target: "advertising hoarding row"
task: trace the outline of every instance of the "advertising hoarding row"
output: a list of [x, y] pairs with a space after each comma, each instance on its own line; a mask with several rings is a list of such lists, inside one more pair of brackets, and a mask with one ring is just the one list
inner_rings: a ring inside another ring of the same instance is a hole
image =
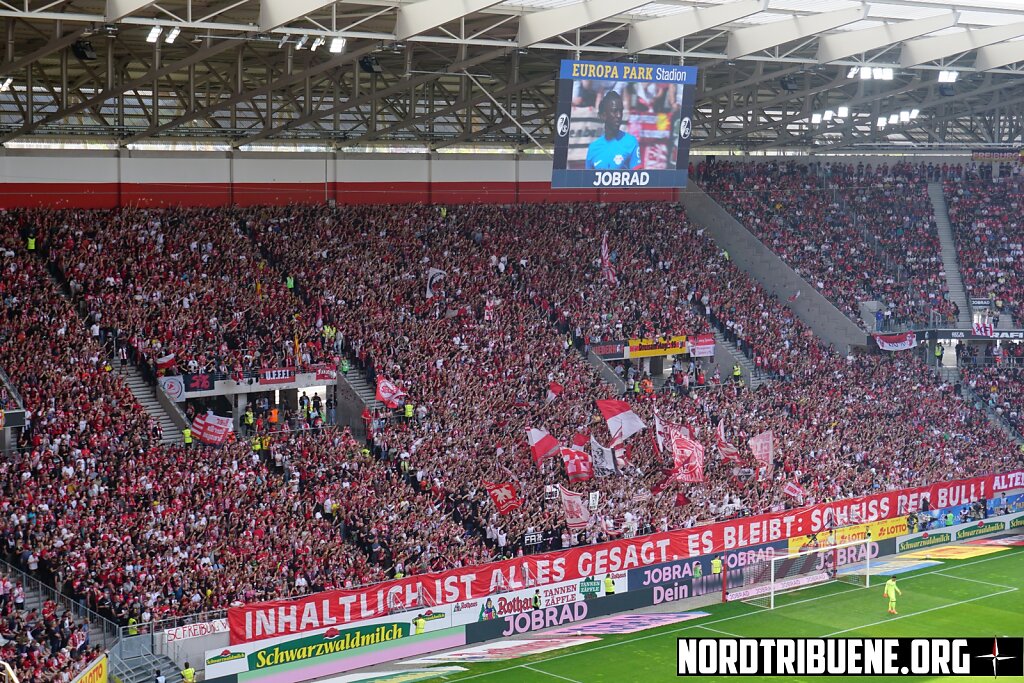
[[667, 532], [507, 560], [400, 579], [360, 589], [327, 591], [295, 600], [281, 600], [230, 608], [228, 617], [232, 645], [386, 616], [395, 603], [440, 605], [477, 601], [507, 589], [521, 590], [537, 585], [578, 581], [672, 561], [777, 542], [850, 524], [882, 521], [921, 509], [925, 500], [931, 508], [961, 505], [1024, 486], [1024, 472], [1019, 471], [887, 492]]
[[1013, 513], [955, 525], [937, 528], [917, 533], [904, 535], [897, 537], [897, 543], [896, 552], [901, 553], [910, 552], [960, 541], [965, 541], [990, 536], [1009, 531], [1019, 531], [1024, 530], [1024, 513]]

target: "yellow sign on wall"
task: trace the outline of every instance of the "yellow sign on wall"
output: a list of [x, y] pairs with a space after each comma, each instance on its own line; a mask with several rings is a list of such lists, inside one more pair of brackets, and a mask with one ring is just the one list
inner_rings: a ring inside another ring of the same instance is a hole
[[[835, 529], [832, 535], [835, 540], [829, 541], [829, 532], [820, 532], [816, 535], [819, 546], [828, 543], [838, 545], [866, 539], [869, 531], [871, 535], [871, 539], [875, 541], [887, 539], [907, 534], [907, 523], [905, 518], [893, 518], [891, 519], [862, 524], [848, 526]], [[812, 547], [811, 540], [808, 536], [801, 536], [788, 539], [789, 552], [792, 553]]]
[[660, 337], [653, 339], [632, 339], [628, 340], [629, 349], [628, 358], [656, 357], [681, 354], [686, 352], [687, 348], [685, 335]]
[[103, 655], [92, 664], [73, 681], [73, 683], [108, 683], [108, 659], [106, 655]]

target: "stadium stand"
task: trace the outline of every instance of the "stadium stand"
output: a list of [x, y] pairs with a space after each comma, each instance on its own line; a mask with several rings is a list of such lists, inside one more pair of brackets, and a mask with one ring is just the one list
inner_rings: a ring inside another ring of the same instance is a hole
[[765, 162], [699, 164], [696, 174], [715, 199], [858, 324], [863, 325], [859, 303], [874, 300], [882, 302], [884, 319], [876, 326], [878, 330], [892, 330], [909, 325], [956, 321], [958, 307], [946, 299], [947, 289], [927, 186], [928, 178], [940, 172], [923, 164], [898, 163], [893, 165], [811, 164]]
[[[148, 447], [146, 417], [103, 402], [95, 410], [119, 436], [109, 442], [74, 423], [40, 420], [24, 445], [50, 450], [69, 476], [96, 471], [96, 485], [67, 494], [82, 504], [38, 543], [48, 545], [46, 565], [98, 612], [123, 623], [131, 614], [149, 620], [334, 586], [360, 585], [387, 577], [467, 564], [522, 551], [522, 533], [540, 531], [548, 548], [781, 508], [793, 503], [780, 492], [779, 481], [796, 476], [816, 499], [849, 495], [879, 485], [908, 485], [946, 476], [964, 476], [1009, 464], [1013, 449], [962, 403], [951, 412], [952, 390], [927, 374], [919, 359], [870, 356], [841, 359], [819, 345], [803, 325], [726, 260], [672, 204], [634, 204], [613, 206], [508, 207], [386, 207], [262, 212], [206, 211], [206, 219], [230, 225], [249, 215], [238, 242], [251, 239], [268, 254], [268, 282], [289, 272], [339, 329], [359, 371], [400, 382], [417, 408], [411, 420], [396, 412], [383, 416], [366, 451], [342, 431], [277, 435], [262, 456], [242, 442], [219, 450]], [[780, 382], [755, 393], [712, 378], [713, 367], [693, 367], [691, 381], [658, 393], [647, 387], [630, 398], [649, 425], [656, 405], [666, 419], [687, 423], [707, 442], [720, 418], [736, 443], [771, 427], [784, 445], [772, 486], [754, 486], [748, 469], [710, 460], [707, 485], [677, 508], [658, 490], [664, 463], [647, 438], [633, 440], [625, 473], [595, 482], [606, 503], [582, 537], [573, 539], [545, 502], [545, 486], [566, 477], [559, 462], [536, 468], [524, 443], [525, 426], [542, 426], [567, 445], [576, 433], [593, 432], [603, 444], [612, 439], [602, 425], [592, 425], [594, 400], [612, 395], [575, 348], [606, 336], [730, 328], [742, 347]], [[58, 340], [67, 337], [94, 351], [89, 363], [64, 382], [103, 386], [107, 395], [124, 395], [94, 344], [50, 288], [50, 317], [68, 328], [50, 339], [55, 357], [76, 368], [80, 362]], [[479, 482], [515, 480], [527, 503], [506, 519], [496, 515]], [[605, 228], [614, 247], [618, 289], [600, 287], [600, 241]], [[23, 254], [10, 224], [6, 239], [25, 278], [46, 278], [42, 260]], [[19, 470], [43, 468], [29, 458], [6, 473], [15, 508], [32, 510], [27, 490], [12, 483]], [[95, 490], [108, 508], [124, 511], [118, 522], [89, 510], [83, 499]], [[446, 271], [433, 299], [425, 299], [423, 273], [430, 266]], [[171, 297], [149, 302], [150, 316], [176, 315], [181, 301]], [[98, 535], [87, 549], [70, 540], [81, 523], [94, 526]], [[65, 265], [86, 262], [70, 242], [51, 253]], [[550, 380], [566, 387], [554, 411], [543, 398]], [[131, 570], [93, 572], [101, 552]], [[202, 344], [168, 336], [168, 344], [202, 355]], [[302, 548], [295, 558], [270, 571], [267, 562]], [[12, 319], [30, 342], [35, 320]], [[315, 241], [299, 238], [328, 223], [335, 227]], [[133, 307], [131, 297], [113, 297], [106, 308]], [[28, 394], [37, 407], [55, 399], [38, 390]], [[46, 492], [56, 485], [41, 475], [32, 482]], [[44, 425], [60, 444], [55, 447], [37, 432]], [[288, 341], [265, 334], [268, 348]], [[23, 345], [10, 341], [5, 362]], [[55, 362], [54, 375], [64, 376], [69, 367]], [[77, 449], [96, 443], [84, 461]], [[7, 521], [7, 535], [24, 529]], [[115, 213], [100, 219], [125, 224]], [[344, 544], [329, 543], [339, 531]], [[660, 252], [660, 243], [681, 247]]]
[[974, 173], [960, 181], [945, 181], [944, 190], [955, 235], [962, 272], [973, 299], [988, 299], [988, 305], [980, 307], [979, 312], [989, 314], [998, 327], [999, 317], [1013, 319], [1019, 326], [1023, 320], [1018, 309], [1024, 295], [1024, 278], [1018, 264], [1024, 252], [1024, 233], [1018, 217], [1022, 196], [1019, 166], [1014, 166], [1012, 173], [1007, 168], [1007, 175], [983, 178]]

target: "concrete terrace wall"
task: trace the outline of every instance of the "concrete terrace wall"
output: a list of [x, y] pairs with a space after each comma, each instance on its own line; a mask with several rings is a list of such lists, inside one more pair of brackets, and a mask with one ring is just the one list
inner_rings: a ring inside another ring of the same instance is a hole
[[396, 154], [391, 155], [192, 153], [125, 151], [82, 152], [11, 149], [0, 151], [0, 208], [52, 207], [57, 208], [113, 208], [121, 206], [211, 206], [304, 203], [334, 201], [343, 204], [427, 202], [436, 204], [654, 200], [673, 200], [674, 189], [629, 190], [615, 189], [553, 190], [550, 186], [551, 164], [549, 159], [476, 154], [450, 155]]
[[705, 227], [708, 233], [722, 249], [727, 250], [733, 262], [783, 302], [799, 290], [801, 296], [789, 305], [796, 315], [815, 331], [816, 335], [841, 353], [846, 353], [851, 346], [864, 346], [867, 336], [853, 322], [799, 275], [693, 182], [680, 195], [690, 220]]

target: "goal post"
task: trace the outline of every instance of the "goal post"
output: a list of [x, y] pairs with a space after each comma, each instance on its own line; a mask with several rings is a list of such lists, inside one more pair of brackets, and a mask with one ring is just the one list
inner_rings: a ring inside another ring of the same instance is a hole
[[728, 601], [739, 601], [768, 609], [774, 609], [780, 596], [807, 588], [836, 582], [853, 584], [859, 587], [870, 587], [872, 567], [871, 556], [872, 544], [870, 539], [862, 539], [841, 544], [827, 545], [778, 556], [755, 563], [744, 568], [740, 577], [733, 576], [728, 581], [729, 589], [727, 596]]
[[6, 661], [0, 659], [0, 682], [5, 683], [19, 683], [19, 680], [12, 668]]

